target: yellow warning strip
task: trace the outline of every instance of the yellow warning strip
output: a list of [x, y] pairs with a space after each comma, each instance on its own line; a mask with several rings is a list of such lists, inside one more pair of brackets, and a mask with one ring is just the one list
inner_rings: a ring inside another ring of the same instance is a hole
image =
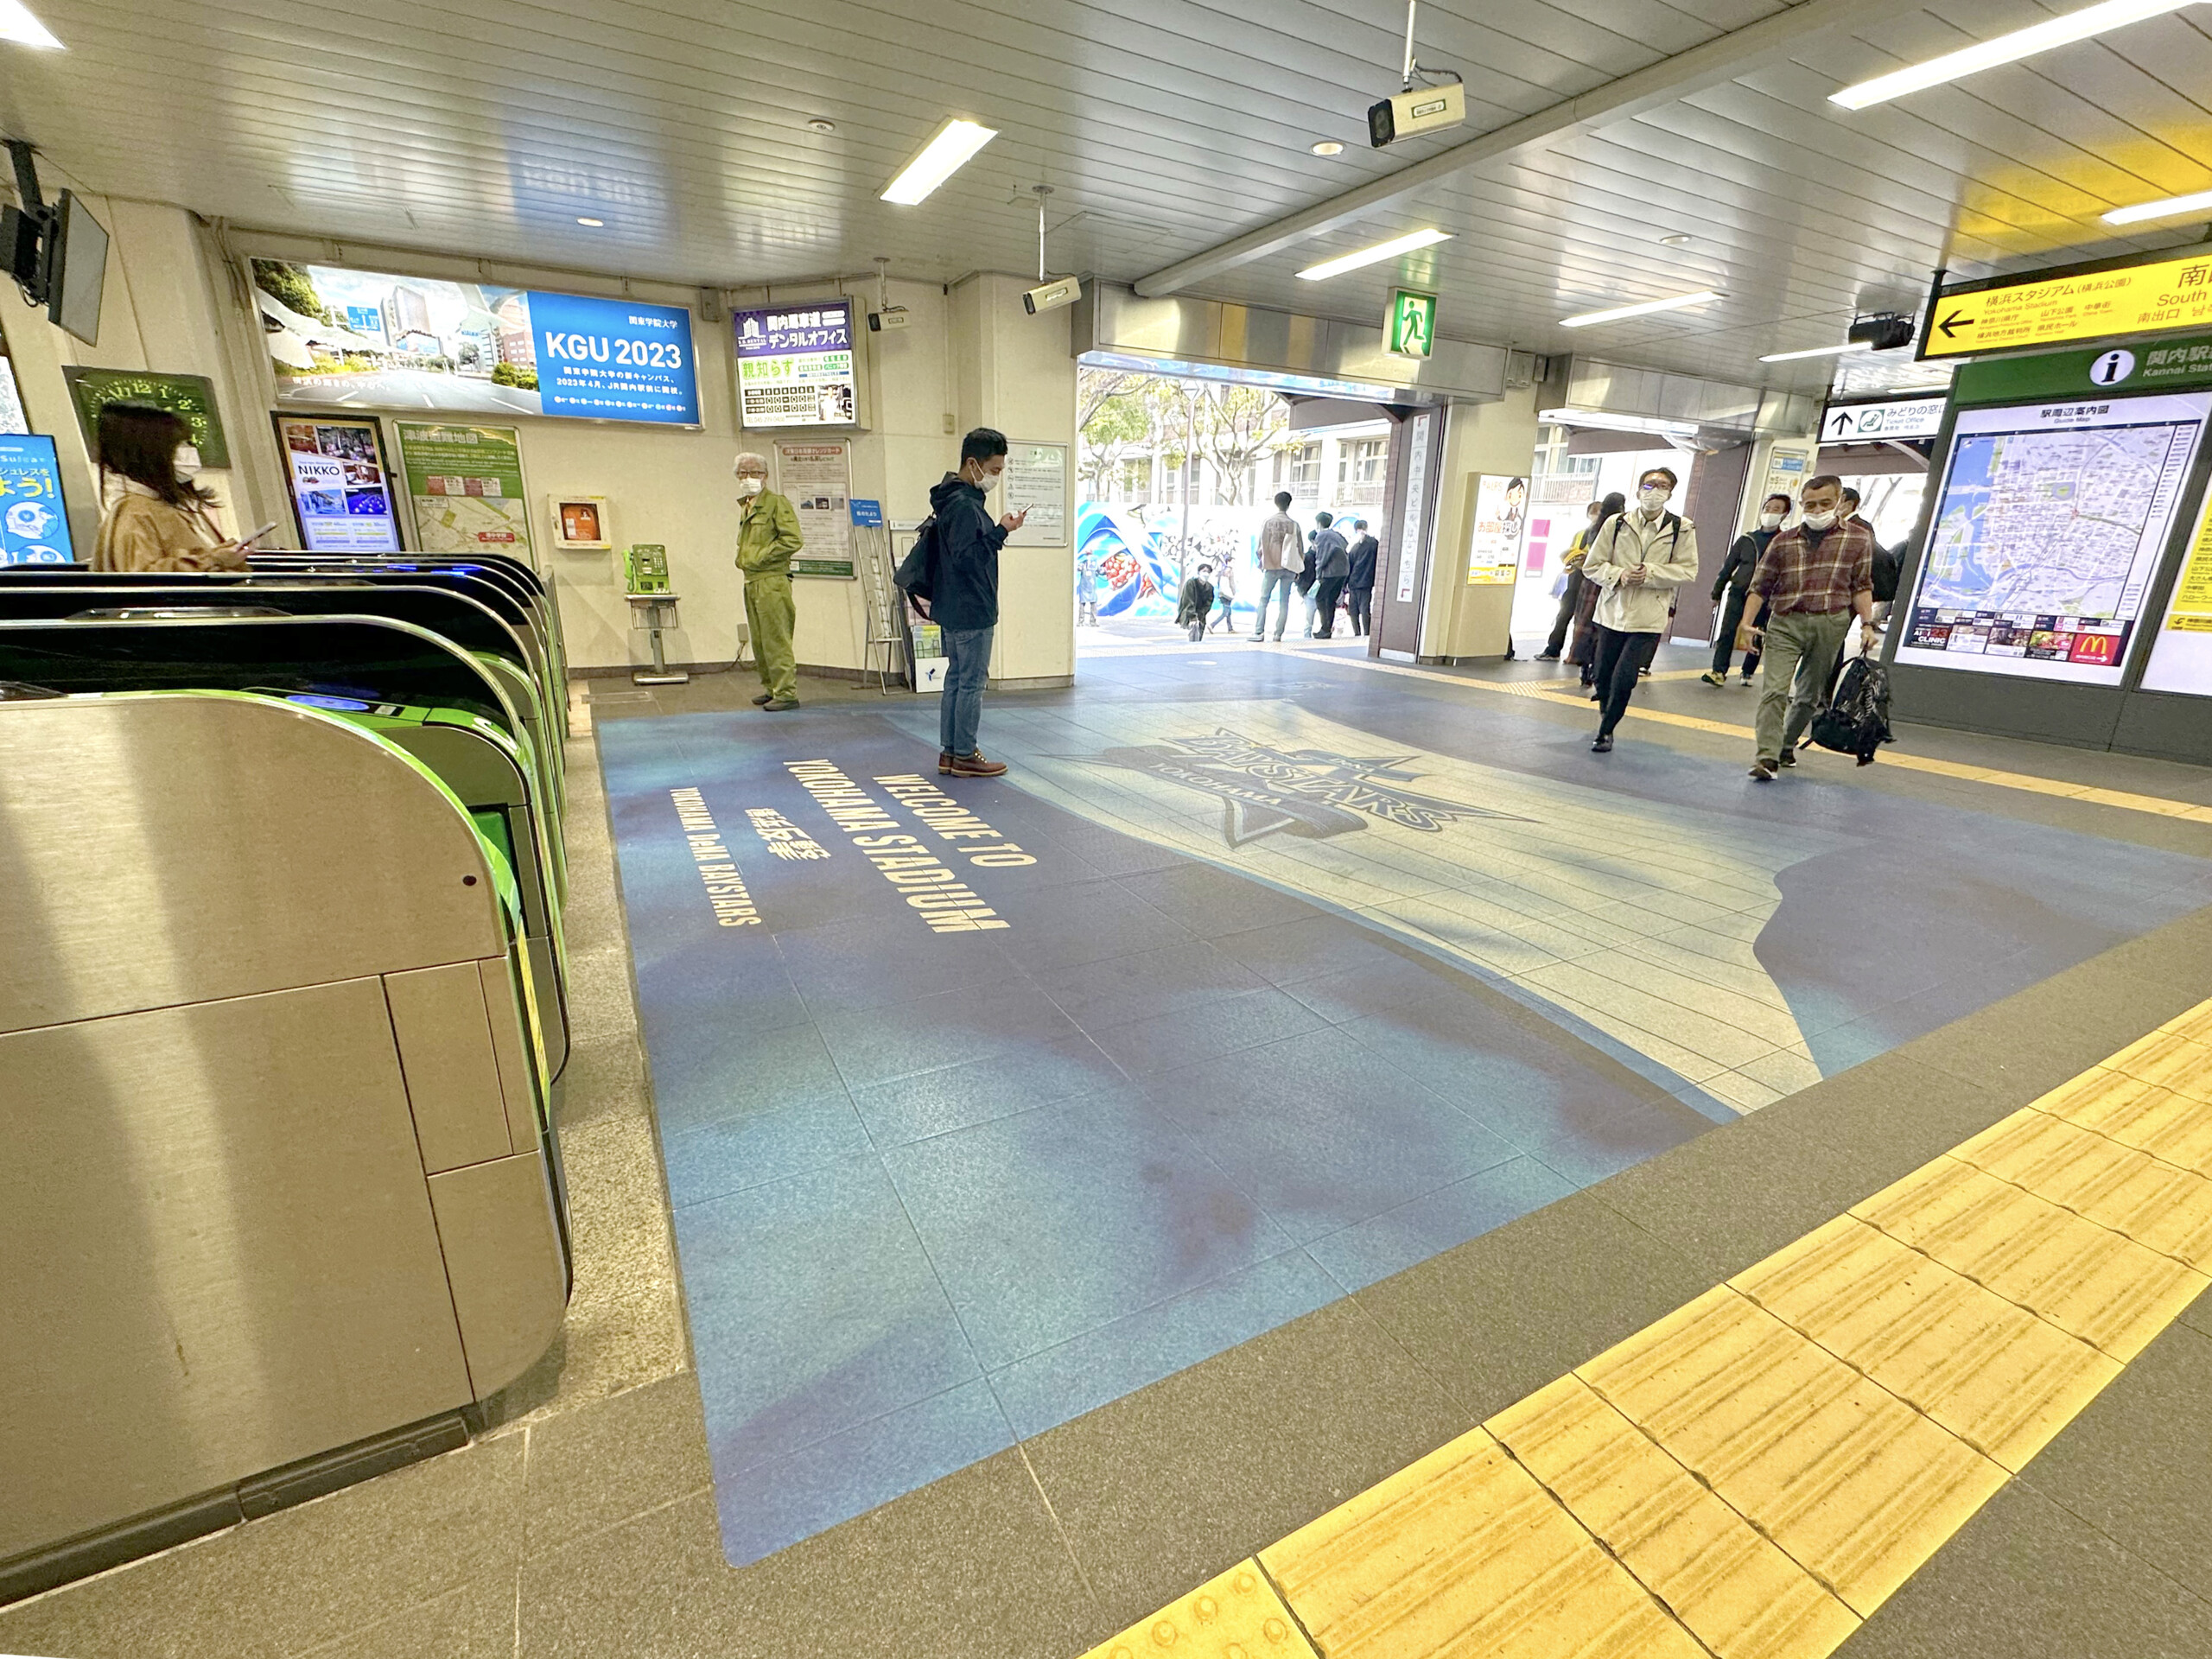
[[1421, 1659], [1421, 1656], [1510, 1654], [1516, 1659], [1821, 1659], [1838, 1646], [2212, 1282], [2212, 1004], [2209, 1001], [1102, 1646], [1090, 1659]]

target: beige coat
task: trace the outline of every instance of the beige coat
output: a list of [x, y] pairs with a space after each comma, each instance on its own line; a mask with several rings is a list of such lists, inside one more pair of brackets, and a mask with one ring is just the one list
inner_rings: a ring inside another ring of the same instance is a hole
[[202, 509], [184, 509], [170, 505], [133, 481], [109, 508], [99, 531], [92, 564], [96, 570], [116, 572], [198, 572], [246, 569], [246, 555], [219, 536]]
[[[1677, 587], [1697, 579], [1698, 556], [1694, 524], [1684, 518], [1669, 525], [1668, 514], [1648, 519], [1640, 509], [1633, 508], [1611, 519], [1592, 542], [1581, 569], [1586, 579], [1598, 582], [1602, 591], [1592, 614], [1596, 624], [1624, 632], [1664, 632]], [[1644, 567], [1647, 579], [1640, 585], [1625, 584], [1620, 578], [1639, 563]]]

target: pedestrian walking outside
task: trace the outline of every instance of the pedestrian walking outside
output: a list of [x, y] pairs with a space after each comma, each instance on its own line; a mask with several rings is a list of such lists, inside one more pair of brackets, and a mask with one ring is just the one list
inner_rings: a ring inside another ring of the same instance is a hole
[[1601, 523], [1605, 509], [1602, 502], [1594, 500], [1587, 505], [1585, 525], [1574, 536], [1561, 558], [1561, 573], [1554, 591], [1560, 602], [1549, 637], [1535, 660], [1559, 661], [1580, 607], [1584, 586], [1581, 567], [1586, 554], [1588, 541]]
[[1773, 537], [1761, 558], [1751, 582], [1751, 594], [1768, 602], [1761, 693], [1756, 718], [1757, 749], [1749, 776], [1762, 783], [1773, 781], [1779, 768], [1795, 765], [1795, 747], [1811, 721], [1816, 702], [1825, 692], [1854, 614], [1860, 620], [1867, 650], [1875, 643], [1872, 589], [1874, 539], [1865, 521], [1839, 522], [1841, 479], [1823, 474], [1808, 481], [1801, 493], [1802, 521]]
[[1021, 527], [1027, 512], [1007, 513], [994, 522], [985, 501], [1003, 474], [1008, 446], [1003, 433], [978, 427], [963, 440], [959, 467], [932, 487], [929, 499], [935, 518], [928, 615], [940, 627], [948, 663], [940, 702], [940, 774], [991, 778], [1006, 772], [1006, 764], [984, 758], [976, 744], [981, 704], [998, 615], [999, 552], [1009, 534]]
[[1262, 523], [1259, 534], [1261, 585], [1252, 639], [1256, 641], [1268, 637], [1267, 618], [1269, 603], [1280, 594], [1281, 604], [1272, 638], [1280, 642], [1287, 622], [1293, 588], [1303, 562], [1300, 548], [1303, 537], [1296, 520], [1288, 513], [1294, 497], [1286, 490], [1274, 496], [1275, 512]]
[[1371, 630], [1371, 601], [1380, 543], [1369, 531], [1368, 521], [1361, 518], [1354, 520], [1355, 537], [1351, 546], [1346, 594], [1347, 609], [1355, 637], [1366, 636]]
[[[1704, 683], [1716, 686], [1726, 685], [1738, 631], [1742, 623], [1757, 563], [1788, 516], [1793, 503], [1787, 494], [1777, 493], [1763, 500], [1758, 526], [1735, 539], [1714, 582], [1711, 596], [1715, 603], [1723, 605], [1710, 670], [1700, 677]], [[1759, 663], [1759, 651], [1756, 642], [1746, 652], [1743, 669], [1743, 683], [1751, 684]]]
[[1567, 659], [1581, 668], [1580, 681], [1584, 686], [1592, 686], [1595, 677], [1594, 658], [1597, 641], [1594, 613], [1602, 589], [1587, 577], [1586, 549], [1610, 520], [1626, 511], [1626, 497], [1620, 492], [1611, 492], [1601, 499], [1597, 524], [1585, 540], [1584, 583], [1576, 604], [1573, 634]]
[[1304, 613], [1303, 637], [1309, 639], [1313, 637], [1316, 624], [1318, 603], [1316, 591], [1318, 578], [1315, 543], [1320, 533], [1317, 519], [1317, 528], [1307, 534], [1302, 565], [1294, 582]]
[[1645, 471], [1639, 481], [1637, 509], [1611, 516], [1592, 538], [1583, 567], [1585, 579], [1599, 591], [1592, 615], [1596, 637], [1593, 665], [1602, 719], [1592, 747], [1593, 753], [1611, 753], [1614, 734], [1637, 684], [1639, 672], [1651, 662], [1680, 586], [1696, 578], [1698, 563], [1695, 526], [1665, 505], [1680, 481], [1669, 467]]
[[735, 559], [744, 578], [744, 601], [749, 637], [764, 691], [752, 698], [753, 704], [778, 713], [800, 707], [797, 696], [794, 636], [796, 611], [789, 567], [804, 543], [793, 505], [785, 496], [766, 489], [767, 462], [760, 454], [747, 452], [736, 455], [732, 467], [742, 508]]
[[1341, 531], [1335, 528], [1333, 515], [1324, 511], [1317, 514], [1317, 527], [1313, 547], [1315, 575], [1314, 599], [1319, 623], [1313, 637], [1324, 639], [1332, 639], [1338, 603], [1350, 575], [1351, 547]]

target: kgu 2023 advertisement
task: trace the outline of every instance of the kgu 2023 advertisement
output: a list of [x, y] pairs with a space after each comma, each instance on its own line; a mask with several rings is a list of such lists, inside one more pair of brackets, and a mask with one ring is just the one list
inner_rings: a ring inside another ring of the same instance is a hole
[[700, 417], [690, 312], [684, 308], [255, 259], [255, 290], [283, 406], [541, 416], [696, 427]]

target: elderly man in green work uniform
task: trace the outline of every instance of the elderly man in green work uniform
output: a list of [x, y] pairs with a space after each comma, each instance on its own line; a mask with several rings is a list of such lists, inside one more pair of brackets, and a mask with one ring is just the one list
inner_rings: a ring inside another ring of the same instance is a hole
[[745, 602], [750, 639], [765, 690], [752, 702], [773, 712], [798, 709], [793, 639], [795, 609], [790, 572], [791, 561], [804, 544], [792, 502], [766, 488], [767, 464], [763, 456], [749, 452], [737, 455], [733, 468], [743, 507], [735, 560], [745, 578]]

